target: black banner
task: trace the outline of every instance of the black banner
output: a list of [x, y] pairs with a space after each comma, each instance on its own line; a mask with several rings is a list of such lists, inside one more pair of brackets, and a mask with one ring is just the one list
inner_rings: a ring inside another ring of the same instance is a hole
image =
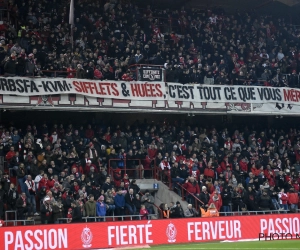
[[141, 68], [139, 69], [140, 79], [142, 81], [162, 81], [162, 69], [158, 68]]

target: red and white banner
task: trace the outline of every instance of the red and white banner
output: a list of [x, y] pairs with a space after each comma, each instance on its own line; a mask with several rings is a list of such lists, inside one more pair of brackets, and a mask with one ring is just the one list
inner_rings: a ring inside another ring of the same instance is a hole
[[233, 216], [213, 218], [204, 218], [153, 220], [146, 220], [115, 222], [84, 223], [78, 224], [61, 224], [37, 226], [24, 226], [6, 227], [0, 228], [0, 249], [6, 250], [67, 249], [77, 250], [82, 249], [107, 248], [126, 246], [169, 244], [193, 242], [236, 240], [250, 240], [277, 234], [291, 235], [287, 239], [299, 237], [300, 231], [300, 214], [277, 214], [275, 215], [249, 216]]
[[103, 81], [99, 81], [83, 79], [53, 78], [35, 78], [13, 77], [0, 77], [0, 93], [4, 95], [33, 96], [67, 94], [74, 94], [92, 97], [131, 100], [164, 100], [166, 97], [166, 92], [165, 83], [161, 82], [139, 82]]

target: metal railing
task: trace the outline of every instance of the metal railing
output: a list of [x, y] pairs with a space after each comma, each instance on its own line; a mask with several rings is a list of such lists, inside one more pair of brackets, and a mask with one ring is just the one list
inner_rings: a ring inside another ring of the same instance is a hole
[[[150, 172], [150, 177], [154, 178], [155, 174], [155, 170], [154, 168], [146, 169], [143, 167], [142, 162], [144, 160], [140, 159], [121, 159], [115, 158], [117, 159], [109, 159], [108, 166], [108, 172], [113, 180], [114, 170], [118, 168], [124, 173], [122, 174], [128, 174], [128, 176], [132, 177], [132, 172], [134, 172], [134, 174], [133, 174], [135, 179], [140, 179], [144, 178], [145, 172]], [[128, 169], [127, 164], [130, 161], [134, 161], [134, 163], [132, 163], [136, 166], [133, 168], [129, 168]], [[117, 164], [116, 168], [113, 168], [111, 165], [112, 162], [118, 163]], [[138, 164], [135, 163], [138, 162]]]
[[193, 201], [194, 201], [195, 204], [193, 204], [197, 209], [201, 206], [205, 204], [195, 195], [191, 193], [179, 183], [175, 183], [181, 188], [181, 196], [183, 201], [186, 200], [186, 195], [187, 195], [191, 196]]
[[23, 225], [35, 225], [35, 220], [31, 219], [33, 220], [6, 220], [5, 222], [5, 226], [7, 226], [7, 224], [11, 223], [14, 225], [12, 226], [17, 226], [19, 222]]
[[[222, 216], [237, 216], [252, 215], [256, 215], [273, 214], [282, 214], [290, 212], [290, 210], [266, 210], [264, 211], [262, 210], [258, 211], [241, 211], [223, 212], [219, 212], [219, 215]], [[297, 211], [298, 214], [300, 211], [300, 209], [299, 209], [295, 211]]]
[[[153, 202], [153, 206], [157, 209], [157, 211], [159, 214], [158, 213], [159, 217], [159, 218], [163, 218], [163, 212], [161, 208], [154, 203]], [[143, 196], [144, 194], [140, 191], [139, 193]]]
[[[117, 221], [115, 220], [121, 218], [122, 221], [124, 221], [124, 219], [128, 218], [131, 220], [140, 220], [146, 215], [124, 215], [118, 216], [112, 215], [114, 216], [105, 216], [87, 217], [82, 217], [82, 222], [98, 222], [103, 221], [104, 223], [107, 219], [112, 219], [112, 222], [113, 221]], [[156, 214], [150, 214], [145, 216], [147, 216], [147, 219], [158, 219], [158, 215]], [[69, 223], [67, 222], [71, 220], [68, 218], [58, 218], [59, 223], [61, 221], [64, 223]]]

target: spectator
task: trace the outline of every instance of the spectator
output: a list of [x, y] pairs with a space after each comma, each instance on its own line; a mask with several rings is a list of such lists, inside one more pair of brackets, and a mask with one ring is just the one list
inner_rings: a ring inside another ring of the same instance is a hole
[[59, 219], [64, 217], [63, 212], [64, 212], [63, 207], [63, 203], [62, 205], [61, 199], [58, 199], [58, 200], [54, 202], [52, 207], [53, 221], [55, 224], [59, 224], [60, 223]]
[[119, 189], [117, 194], [114, 199], [115, 203], [115, 211], [117, 216], [123, 216], [125, 213], [125, 198], [123, 194], [121, 189]]
[[[88, 197], [88, 201], [85, 204], [85, 209], [86, 217], [96, 217], [96, 203], [94, 199], [94, 195], [92, 194], [91, 193]], [[94, 221], [96, 220], [90, 219], [88, 220], [90, 221]]]
[[179, 201], [177, 201], [173, 211], [172, 212], [172, 218], [183, 218], [184, 216], [184, 212]]
[[41, 206], [40, 213], [41, 211], [41, 223], [44, 224], [51, 224], [52, 222], [52, 207], [51, 198], [49, 197], [45, 197]]
[[192, 204], [188, 204], [188, 206], [186, 210], [184, 212], [184, 216], [189, 218], [190, 217], [197, 217], [199, 215], [198, 211], [194, 208], [193, 208]]
[[230, 207], [232, 199], [231, 197], [231, 193], [228, 189], [228, 187], [224, 187], [224, 188], [221, 194], [222, 200], [222, 210], [225, 214], [225, 216], [226, 216], [230, 215], [227, 213], [231, 212], [231, 208]]
[[[107, 206], [104, 201], [104, 196], [102, 195], [98, 198], [96, 206], [96, 213], [97, 217], [104, 217], [106, 215], [107, 207]], [[103, 221], [105, 219], [101, 218], [100, 219], [99, 221]]]
[[7, 194], [7, 200], [8, 210], [16, 210], [16, 205], [18, 197], [18, 193], [16, 189], [14, 184], [12, 183], [10, 183], [10, 187]]
[[207, 188], [206, 186], [202, 186], [202, 192], [200, 194], [199, 198], [201, 202], [202, 202], [205, 207], [208, 207], [208, 203], [210, 198], [208, 192], [207, 193]]
[[167, 219], [170, 218], [170, 211], [167, 204], [166, 203], [162, 203], [160, 206], [160, 208], [162, 212], [162, 217], [163, 219]]
[[271, 198], [268, 194], [266, 190], [263, 190], [262, 193], [258, 199], [258, 206], [260, 210], [264, 211], [269, 210], [273, 207], [272, 204]]
[[21, 188], [22, 192], [26, 192], [26, 185], [24, 184], [25, 178], [25, 170], [24, 165], [22, 162], [19, 166], [19, 168], [17, 170], [17, 174], [18, 182]]
[[135, 214], [137, 210], [135, 206], [135, 196], [133, 190], [134, 189], [129, 189], [129, 192], [125, 194], [125, 206], [127, 209], [130, 215], [134, 215]]
[[284, 189], [280, 189], [282, 190], [278, 193], [279, 202], [281, 209], [287, 211], [288, 209], [288, 196], [285, 192]]
[[77, 223], [82, 221], [82, 215], [81, 210], [76, 201], [74, 201], [71, 203], [72, 213], [72, 221], [73, 223]]
[[194, 196], [198, 196], [200, 195], [200, 191], [198, 183], [196, 182], [194, 177], [189, 177], [183, 185], [183, 187], [187, 190], [186, 197], [187, 201], [194, 204], [194, 199], [193, 194]]
[[218, 217], [219, 215], [219, 213], [214, 204], [215, 203], [211, 203], [209, 207], [208, 207], [206, 211], [205, 210], [204, 208], [200, 207], [201, 215], [201, 217]]
[[141, 220], [146, 220], [149, 218], [147, 218], [149, 214], [148, 210], [146, 209], [145, 205], [141, 205], [141, 208], [139, 213], [141, 216]]
[[[17, 199], [16, 203], [18, 218], [20, 220], [24, 220], [25, 218], [25, 214], [27, 214], [29, 210], [29, 206], [27, 200], [26, 194], [23, 191], [18, 199]], [[32, 219], [31, 217], [27, 217], [27, 220], [31, 220]]]
[[150, 193], [148, 189], [146, 191], [145, 189], [145, 194], [143, 195], [141, 200], [143, 205], [145, 205], [146, 208], [150, 215], [154, 214], [154, 210], [153, 206], [154, 202], [154, 198]]
[[216, 190], [213, 195], [211, 197], [208, 203], [209, 206], [213, 203], [218, 211], [220, 211], [222, 206], [222, 202], [221, 195], [220, 196]]
[[29, 215], [31, 215], [31, 213], [36, 216], [39, 215], [36, 210], [36, 202], [35, 197], [36, 193], [35, 184], [33, 180], [32, 179], [31, 175], [27, 175], [27, 180], [25, 181], [26, 189], [27, 202], [28, 202], [30, 209], [30, 211], [28, 211]]
[[291, 187], [287, 194], [288, 196], [288, 203], [290, 206], [290, 210], [293, 212], [295, 212], [298, 207], [299, 197], [297, 193], [297, 191], [296, 193], [293, 187]]

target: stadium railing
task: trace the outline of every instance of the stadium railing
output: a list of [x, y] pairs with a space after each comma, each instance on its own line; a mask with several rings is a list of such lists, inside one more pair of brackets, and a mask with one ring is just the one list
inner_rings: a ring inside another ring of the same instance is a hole
[[[195, 195], [191, 193], [179, 183], [176, 184], [181, 188], [181, 196], [183, 201], [185, 200], [190, 203], [194, 205], [197, 210], [200, 206], [204, 205], [204, 203]], [[189, 200], [190, 199], [192, 200]]]
[[[144, 178], [145, 173], [148, 178], [154, 178], [155, 174], [155, 168], [145, 169], [142, 163], [144, 161], [141, 159], [109, 159], [108, 166], [108, 172], [113, 180], [114, 170], [118, 168], [122, 171], [123, 174], [129, 174], [127, 175], [131, 178], [140, 179]], [[135, 168], [128, 168], [127, 165], [129, 161], [134, 161]], [[117, 164], [117, 168], [113, 168], [111, 165], [112, 162], [114, 162]], [[138, 165], [136, 164], [138, 161]]]
[[[140, 215], [136, 214], [138, 215], [131, 215], [113, 216], [106, 216], [88, 217], [84, 217], [82, 218], [82, 222], [89, 222], [112, 221], [116, 221], [119, 219], [121, 219], [121, 221], [128, 220], [141, 220], [141, 218], [145, 215]], [[71, 220], [68, 218], [58, 218], [58, 221], [63, 223], [67, 223]], [[149, 219], [158, 219], [158, 215], [156, 214], [150, 214], [146, 216]]]

